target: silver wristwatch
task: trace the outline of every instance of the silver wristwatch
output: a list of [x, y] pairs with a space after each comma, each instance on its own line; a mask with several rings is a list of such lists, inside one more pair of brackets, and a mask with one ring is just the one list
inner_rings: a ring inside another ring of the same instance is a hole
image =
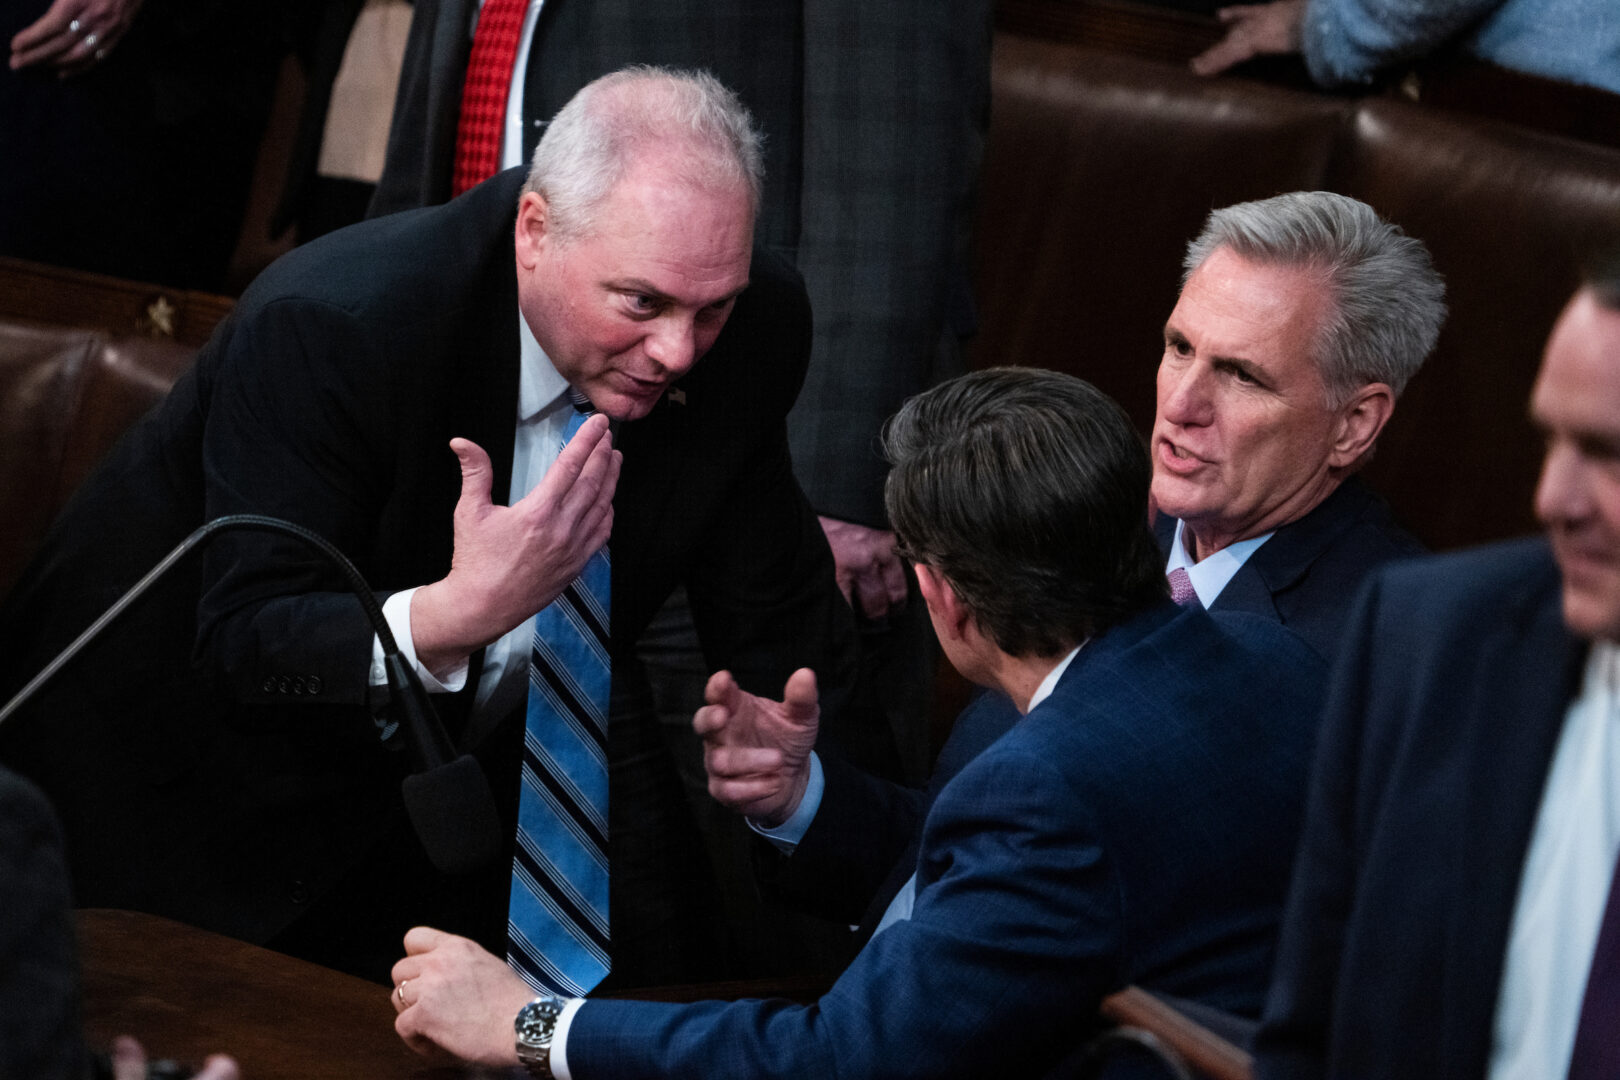
[[542, 1080], [552, 1080], [551, 1049], [556, 1024], [565, 1004], [563, 999], [547, 994], [542, 994], [531, 1001], [520, 1010], [515, 1019], [516, 1055], [530, 1076]]

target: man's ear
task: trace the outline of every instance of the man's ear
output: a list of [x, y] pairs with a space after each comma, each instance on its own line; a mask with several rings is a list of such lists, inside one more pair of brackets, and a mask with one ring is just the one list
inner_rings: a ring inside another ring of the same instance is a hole
[[527, 270], [534, 270], [548, 244], [555, 243], [550, 227], [549, 208], [544, 197], [535, 192], [525, 192], [520, 200], [516, 221], [514, 238], [517, 264]]
[[1336, 436], [1328, 457], [1329, 468], [1343, 470], [1351, 468], [1370, 452], [1383, 428], [1392, 414], [1395, 402], [1395, 396], [1391, 387], [1383, 383], [1371, 383], [1362, 387], [1339, 407]]
[[970, 613], [944, 576], [925, 564], [913, 563], [914, 568], [919, 584], [919, 589], [930, 612], [938, 632], [956, 639], [962, 638], [971, 619]]

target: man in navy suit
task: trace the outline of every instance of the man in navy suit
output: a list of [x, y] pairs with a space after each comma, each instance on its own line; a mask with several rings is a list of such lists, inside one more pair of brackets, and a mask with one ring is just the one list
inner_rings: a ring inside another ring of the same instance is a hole
[[1535, 504], [1549, 535], [1386, 569], [1373, 578], [1361, 599], [1334, 679], [1295, 881], [1257, 1053], [1261, 1077], [1502, 1078], [1613, 1077], [1620, 1063], [1620, 906], [1610, 887], [1620, 835], [1620, 457], [1620, 263], [1612, 263], [1575, 294], [1552, 333], [1532, 396], [1531, 415], [1547, 434], [1547, 453]]
[[[1314, 652], [1273, 621], [1179, 608], [1169, 602], [1146, 515], [1149, 462], [1123, 411], [1080, 379], [1031, 369], [994, 369], [956, 379], [910, 401], [889, 426], [886, 503], [947, 655], [962, 673], [1012, 699], [1024, 718], [946, 783], [926, 815], [913, 881], [852, 965], [815, 1006], [762, 1001], [681, 1005], [536, 997], [500, 961], [466, 940], [423, 927], [411, 931], [395, 974], [396, 1029], [416, 1049], [437, 1047], [486, 1064], [526, 1063], [534, 1076], [1031, 1076], [1059, 1065], [1076, 1046], [1103, 996], [1131, 981], [1233, 1010], [1255, 1011], [1262, 996], [1299, 813], [1322, 671]], [[814, 673], [801, 669], [780, 704], [745, 694], [722, 672], [693, 725], [705, 736], [714, 773], [736, 787], [723, 794], [764, 820], [790, 819], [812, 784], [817, 709]]]
[[1173, 589], [1192, 590], [1205, 607], [1262, 614], [1290, 626], [1327, 657], [1332, 656], [1357, 584], [1370, 567], [1423, 549], [1353, 475], [1369, 457], [1400, 393], [1433, 347], [1444, 317], [1443, 286], [1423, 246], [1359, 201], [1327, 192], [1298, 192], [1216, 210], [1187, 250], [1183, 291], [1166, 324], [1152, 440], [1153, 498]]

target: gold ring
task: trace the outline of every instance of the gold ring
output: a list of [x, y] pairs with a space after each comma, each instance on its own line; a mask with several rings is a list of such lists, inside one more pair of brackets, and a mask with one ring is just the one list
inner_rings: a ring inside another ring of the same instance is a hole
[[404, 987], [411, 980], [407, 979], [401, 982], [396, 988], [396, 996], [402, 1006], [410, 1007], [410, 1003], [407, 1002], [404, 996]]

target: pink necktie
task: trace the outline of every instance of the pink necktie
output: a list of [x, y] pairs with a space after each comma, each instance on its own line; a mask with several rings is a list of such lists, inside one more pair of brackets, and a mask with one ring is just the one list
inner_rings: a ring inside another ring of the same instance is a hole
[[1202, 606], [1191, 581], [1188, 571], [1183, 567], [1179, 567], [1171, 571], [1167, 575], [1170, 587], [1172, 600], [1180, 606]]

